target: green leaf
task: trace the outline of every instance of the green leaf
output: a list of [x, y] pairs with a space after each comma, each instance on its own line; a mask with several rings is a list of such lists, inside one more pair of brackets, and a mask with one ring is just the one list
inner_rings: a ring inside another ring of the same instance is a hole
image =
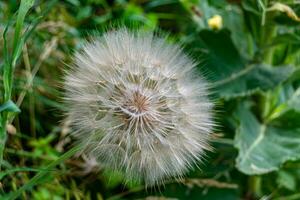
[[291, 173], [287, 171], [279, 171], [277, 179], [278, 186], [279, 185], [288, 189], [292, 191], [295, 191], [296, 187], [296, 177]]
[[235, 147], [238, 148], [239, 152], [236, 162], [236, 167], [242, 172], [249, 175], [262, 174], [277, 170], [279, 169], [281, 165], [287, 161], [300, 159], [300, 128], [289, 129], [285, 127], [280, 127], [264, 124], [259, 122], [251, 111], [244, 105], [240, 105], [237, 111], [237, 116], [240, 120], [240, 124], [237, 130], [235, 138]]
[[[188, 1], [181, 1], [184, 7], [188, 9], [193, 16], [194, 21], [196, 22], [196, 26], [200, 29], [211, 29], [208, 22], [213, 16], [217, 15], [221, 16], [222, 22], [220, 26], [230, 30], [232, 39], [234, 45], [239, 47], [238, 49], [241, 54], [246, 58], [252, 58], [254, 53], [255, 46], [253, 39], [250, 34], [245, 27], [244, 15], [241, 7], [236, 4], [231, 4], [225, 1], [226, 0], [220, 1], [216, 1], [203, 0], [194, 2]], [[198, 10], [198, 14], [199, 15], [195, 14], [195, 10]]]
[[25, 18], [26, 15], [29, 10], [33, 5], [34, 4], [34, 0], [22, 0], [20, 6], [19, 11], [18, 9], [18, 14], [16, 24], [14, 37], [14, 41], [13, 45], [14, 53], [12, 54], [16, 55], [18, 51], [18, 50], [21, 47], [17, 47], [20, 46], [19, 42], [21, 38], [21, 34], [23, 25]]
[[22, 112], [21, 111], [15, 103], [10, 100], [6, 102], [0, 106], [0, 112], [4, 112], [4, 111], [16, 113]]
[[282, 101], [275, 109], [273, 109], [271, 114], [268, 118], [268, 121], [270, 121], [270, 124], [277, 126], [283, 126], [287, 128], [300, 128], [300, 122], [299, 124], [300, 114], [300, 87], [297, 89], [295, 91], [291, 85], [287, 85], [287, 86], [281, 88], [282, 90], [280, 97]]
[[299, 112], [300, 112], [300, 86], [295, 92], [292, 97], [290, 101], [288, 102], [290, 107], [294, 109]]
[[249, 95], [258, 90], [267, 90], [272, 89], [287, 79], [293, 74], [294, 68], [286, 66], [275, 67], [265, 64], [254, 64], [246, 65], [247, 61], [240, 54], [232, 41], [229, 31], [225, 29], [218, 32], [207, 30], [202, 30], [199, 34], [199, 38], [193, 41], [193, 48], [201, 53], [205, 59], [203, 62], [205, 67], [204, 71], [207, 72], [209, 78], [213, 83], [217, 96], [227, 99]]
[[205, 58], [204, 62], [210, 76], [211, 73], [213, 79], [217, 81], [227, 78], [231, 74], [236, 73], [240, 71], [244, 68], [246, 61], [244, 58], [242, 58], [237, 49], [232, 42], [230, 32], [226, 29], [217, 32], [209, 30], [204, 30], [199, 33], [199, 40], [195, 41], [202, 50], [203, 57]]
[[254, 65], [251, 65], [238, 72], [234, 72], [227, 77], [216, 82], [213, 84], [216, 86], [218, 94], [223, 98], [228, 99], [234, 97], [245, 96], [254, 92], [258, 90], [267, 90], [272, 89], [279, 85], [282, 82], [289, 78], [292, 74], [294, 70], [292, 67], [285, 66], [279, 67], [272, 67], [268, 65], [264, 64], [258, 64]]
[[4, 95], [4, 101], [10, 100], [12, 87], [13, 77], [13, 71], [15, 67], [17, 61], [20, 55], [25, 41], [24, 42], [24, 38], [22, 35], [22, 30], [26, 14], [33, 5], [34, 4], [34, 0], [22, 0], [19, 8], [16, 22], [14, 35], [13, 39], [13, 43], [12, 56], [9, 56], [6, 36], [8, 28], [9, 24], [11, 23], [8, 23], [3, 34], [4, 44], [4, 56], [5, 60], [3, 72]]
[[250, 12], [258, 16], [262, 15], [261, 14], [260, 10], [259, 10], [257, 2], [253, 1], [242, 1], [242, 6], [245, 10]]
[[244, 18], [243, 13], [240, 7], [236, 5], [227, 5], [228, 9], [222, 9], [221, 11], [221, 15], [223, 19], [223, 26], [228, 29], [230, 30], [231, 34], [232, 41], [237, 48], [238, 46], [238, 49], [242, 57], [249, 59], [250, 59], [254, 56], [254, 52], [258, 49], [256, 49], [254, 41], [250, 33], [246, 31]]
[[296, 128], [300, 128], [300, 124], [299, 122], [300, 116], [300, 112], [298, 112], [293, 109], [290, 109], [286, 111], [280, 114], [281, 115], [271, 121], [270, 123], [271, 125], [276, 126], [285, 127], [291, 129]]
[[275, 39], [274, 37], [273, 45], [276, 44], [281, 44], [279, 43], [286, 44], [290, 44], [299, 45], [300, 43], [300, 36], [294, 33], [288, 33], [290, 32], [286, 33], [285, 33], [277, 35]]

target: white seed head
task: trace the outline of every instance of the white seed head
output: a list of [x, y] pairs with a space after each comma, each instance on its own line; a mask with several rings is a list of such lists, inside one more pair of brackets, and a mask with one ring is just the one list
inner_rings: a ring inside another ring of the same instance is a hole
[[72, 124], [73, 134], [84, 147], [85, 153], [95, 158], [102, 165], [114, 170], [122, 171], [128, 180], [136, 180], [141, 181], [148, 185], [159, 184], [172, 177], [180, 177], [195, 164], [199, 163], [204, 154], [204, 150], [209, 148], [208, 142], [213, 124], [211, 111], [212, 105], [207, 96], [207, 82], [200, 76], [195, 68], [196, 63], [181, 51], [180, 46], [168, 44], [164, 39], [149, 33], [133, 32], [123, 28], [108, 32], [99, 38], [86, 44], [81, 52], [76, 54], [74, 60], [74, 65], [67, 73], [65, 80], [65, 98], [69, 111], [67, 115]]

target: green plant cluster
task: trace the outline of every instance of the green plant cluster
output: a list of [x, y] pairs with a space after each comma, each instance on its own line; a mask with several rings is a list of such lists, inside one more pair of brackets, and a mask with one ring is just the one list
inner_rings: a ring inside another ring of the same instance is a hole
[[[296, 0], [129, 0], [20, 0], [5, 0], [0, 2], [0, 80], [0, 199], [34, 199], [39, 200], [88, 199], [209, 199], [259, 199], [296, 200], [300, 198], [300, 3]], [[135, 26], [147, 30], [159, 30], [170, 34], [173, 41], [181, 42], [186, 52], [199, 62], [199, 70], [211, 83], [211, 98], [216, 103], [215, 111], [216, 127], [211, 144], [214, 148], [199, 165], [201, 169], [195, 169], [179, 182], [170, 181], [163, 187], [146, 188], [142, 185], [125, 185], [122, 175], [106, 170], [83, 156], [76, 156], [77, 148], [72, 146], [72, 138], [67, 134], [70, 130], [67, 120], [63, 119], [64, 107], [62, 101], [62, 77], [64, 71], [72, 61], [72, 53], [80, 49], [84, 41], [116, 25]]]

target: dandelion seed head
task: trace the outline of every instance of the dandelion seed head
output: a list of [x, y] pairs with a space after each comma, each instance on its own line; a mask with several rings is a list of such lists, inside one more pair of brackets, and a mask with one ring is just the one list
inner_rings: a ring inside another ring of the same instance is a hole
[[201, 160], [204, 155], [204, 150], [209, 149], [208, 141], [213, 125], [211, 110], [212, 104], [208, 98], [208, 84], [195, 69], [197, 63], [184, 53], [179, 45], [173, 45], [166, 42], [165, 38], [160, 38], [152, 33], [136, 32], [130, 31], [125, 28], [121, 28], [107, 33], [91, 42], [87, 42], [81, 51], [74, 56], [74, 64], [65, 76], [65, 99], [69, 110], [67, 114], [72, 126], [74, 136], [84, 147], [85, 153], [92, 156], [103, 166], [123, 172], [127, 179], [141, 181], [148, 185], [158, 184], [173, 177], [180, 177]]

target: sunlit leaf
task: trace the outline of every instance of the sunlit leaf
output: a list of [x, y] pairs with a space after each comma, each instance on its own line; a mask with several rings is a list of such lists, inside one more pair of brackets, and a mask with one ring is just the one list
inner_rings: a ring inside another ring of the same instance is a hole
[[236, 162], [236, 167], [242, 172], [249, 175], [262, 174], [277, 170], [279, 169], [281, 165], [287, 161], [300, 159], [300, 128], [291, 129], [284, 127], [273, 126], [259, 122], [253, 113], [244, 105], [240, 105], [237, 112], [237, 116], [240, 122], [239, 128], [237, 130], [235, 138], [235, 145], [239, 152]]

